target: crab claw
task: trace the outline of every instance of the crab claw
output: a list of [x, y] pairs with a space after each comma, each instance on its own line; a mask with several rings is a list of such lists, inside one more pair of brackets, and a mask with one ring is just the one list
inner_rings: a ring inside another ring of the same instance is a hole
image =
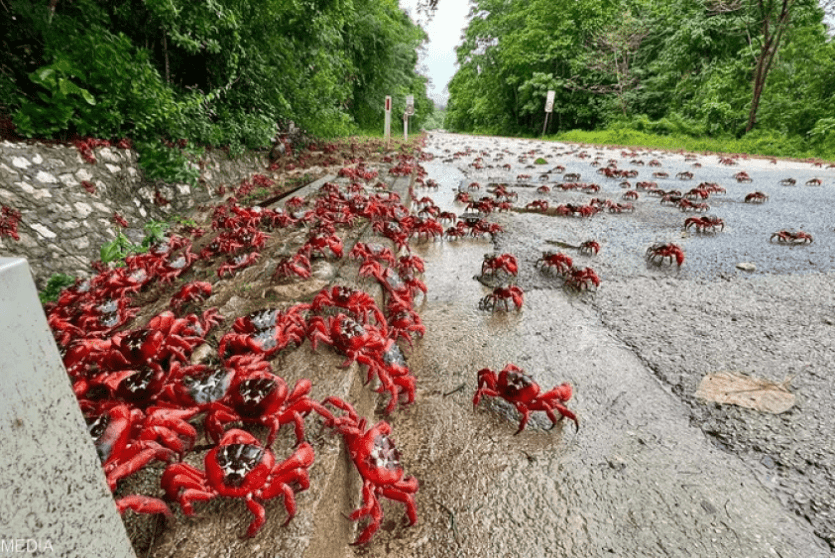
[[132, 495], [121, 498], [115, 502], [118, 510], [120, 514], [124, 514], [126, 510], [130, 509], [138, 513], [157, 514], [161, 513], [171, 518], [172, 513], [166, 504], [162, 500], [155, 498], [138, 495]]

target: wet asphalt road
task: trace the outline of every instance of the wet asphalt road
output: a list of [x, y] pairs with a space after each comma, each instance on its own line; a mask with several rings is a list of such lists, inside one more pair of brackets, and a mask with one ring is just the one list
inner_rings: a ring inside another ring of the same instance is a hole
[[[384, 543], [387, 556], [830, 556], [835, 539], [835, 448], [833, 444], [833, 326], [835, 322], [835, 241], [830, 208], [835, 207], [835, 171], [802, 163], [739, 159], [736, 166], [718, 165], [716, 156], [686, 156], [645, 151], [622, 156], [621, 151], [522, 140], [433, 134], [426, 146], [437, 158], [423, 165], [441, 188], [416, 194], [431, 196], [442, 210], [464, 211], [452, 198], [461, 181], [487, 183], [531, 173], [535, 186], [541, 170], [559, 165], [602, 187], [596, 194], [554, 191], [538, 195], [532, 187], [518, 187], [520, 207], [537, 198], [556, 203], [586, 203], [593, 196], [621, 201], [622, 187], [596, 173], [592, 161], [618, 160], [619, 168], [637, 168], [640, 180], [655, 180], [661, 188], [688, 190], [703, 181], [719, 183], [728, 193], [709, 198], [710, 214], [725, 220], [725, 230], [713, 235], [685, 234], [681, 229], [686, 215], [641, 193], [634, 214], [601, 214], [585, 219], [512, 212], [490, 215], [507, 230], [495, 239], [428, 242], [413, 247], [427, 262], [428, 295], [420, 311], [428, 332], [408, 360], [420, 381], [417, 404], [391, 417], [408, 472], [420, 478], [420, 523]], [[477, 371], [485, 366], [497, 371], [513, 361], [547, 389], [568, 380], [575, 388], [569, 406], [581, 419], [579, 433], [568, 423], [549, 431], [545, 415], [536, 412], [527, 430], [514, 437], [520, 416], [508, 404], [489, 398], [472, 410]], [[704, 375], [723, 370], [743, 372], [778, 382], [791, 375], [797, 406], [780, 416], [699, 401], [692, 396]], [[521, 312], [482, 312], [476, 306], [490, 290], [474, 280], [485, 253], [508, 253], [519, 258], [518, 284], [526, 293]], [[594, 267], [603, 282], [597, 292], [571, 296], [558, 279], [541, 274], [533, 265], [543, 252], [590, 239], [600, 242], [600, 254], [590, 257], [562, 247], [577, 265]], [[687, 253], [681, 270], [647, 266], [643, 255], [649, 244], [674, 241]], [[801, 229], [815, 236], [811, 246], [783, 246], [769, 243], [770, 234], [781, 229]], [[757, 189], [771, 198], [763, 205], [742, 204], [743, 196]], [[744, 169], [754, 182], [740, 185], [731, 176]], [[629, 160], [660, 161], [659, 168], [629, 164]], [[755, 264], [753, 273], [735, 268], [741, 261]], [[693, 181], [675, 180], [681, 171], [692, 171]], [[803, 185], [810, 178], [822, 178], [821, 187]], [[650, 178], [658, 171], [670, 173], [667, 180]], [[798, 183], [793, 187], [778, 184], [790, 176]], [[486, 169], [471, 167], [480, 156]], [[541, 156], [547, 164], [532, 165]]]

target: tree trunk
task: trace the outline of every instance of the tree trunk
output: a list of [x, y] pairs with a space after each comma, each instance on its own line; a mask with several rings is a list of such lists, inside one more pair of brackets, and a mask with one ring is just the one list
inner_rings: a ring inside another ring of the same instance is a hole
[[751, 132], [756, 122], [756, 117], [761, 97], [768, 74], [780, 45], [781, 39], [788, 24], [793, 0], [783, 0], [774, 31], [771, 30], [772, 6], [771, 1], [765, 7], [762, 0], [758, 0], [759, 13], [762, 19], [762, 45], [755, 72], [754, 79], [752, 101], [745, 133]]

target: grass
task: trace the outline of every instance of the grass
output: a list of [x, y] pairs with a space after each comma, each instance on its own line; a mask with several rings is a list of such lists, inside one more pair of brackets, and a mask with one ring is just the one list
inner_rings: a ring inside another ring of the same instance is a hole
[[662, 135], [626, 128], [611, 129], [594, 131], [574, 130], [546, 137], [547, 140], [577, 143], [654, 148], [675, 151], [683, 150], [693, 152], [716, 153], [742, 153], [767, 157], [779, 157], [835, 161], [835, 153], [826, 153], [813, 149], [800, 138], [790, 137], [768, 132], [753, 132], [741, 138], [728, 137], [724, 138], [695, 137], [678, 134]]

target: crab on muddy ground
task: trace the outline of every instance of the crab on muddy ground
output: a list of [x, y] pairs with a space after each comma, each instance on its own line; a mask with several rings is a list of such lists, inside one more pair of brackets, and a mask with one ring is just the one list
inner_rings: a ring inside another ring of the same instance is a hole
[[522, 289], [514, 285], [503, 287], [496, 287], [491, 293], [480, 299], [478, 306], [479, 310], [489, 310], [492, 312], [502, 308], [506, 311], [509, 311], [511, 302], [515, 307], [517, 311], [522, 309], [524, 295]]
[[576, 267], [572, 267], [565, 273], [565, 287], [571, 291], [577, 292], [595, 290], [598, 288], [601, 282], [595, 271], [589, 267], [582, 268]]
[[495, 255], [485, 254], [482, 266], [481, 273], [482, 277], [503, 275], [512, 277], [516, 277], [518, 273], [518, 262], [514, 255], [507, 253], [499, 255]]
[[381, 497], [400, 502], [405, 506], [408, 525], [414, 525], [417, 521], [415, 497], [419, 484], [415, 477], [405, 475], [405, 471], [401, 463], [401, 455], [394, 442], [390, 437], [391, 427], [387, 422], [381, 421], [369, 428], [367, 419], [359, 417], [353, 407], [348, 403], [336, 397], [329, 397], [322, 403], [332, 405], [346, 413], [326, 422], [326, 426], [333, 428], [342, 435], [347, 450], [363, 482], [362, 491], [363, 505], [348, 516], [351, 521], [359, 521], [368, 516], [370, 521], [353, 544], [358, 545], [367, 543], [382, 526], [383, 513], [380, 501]]
[[542, 257], [535, 261], [535, 266], [545, 273], [551, 273], [559, 275], [563, 275], [569, 271], [573, 265], [573, 262], [571, 258], [565, 254], [558, 252], [549, 251], [543, 253]]
[[246, 537], [254, 537], [266, 522], [264, 502], [283, 495], [287, 517], [285, 525], [296, 515], [295, 493], [309, 488], [308, 468], [314, 463], [314, 452], [309, 443], [301, 443], [289, 458], [279, 463], [271, 450], [262, 446], [256, 438], [244, 430], [232, 429], [224, 434], [218, 445], [208, 452], [204, 459], [204, 471], [183, 462], [169, 465], [163, 473], [161, 484], [169, 500], [178, 502], [186, 516], [194, 515], [193, 502], [209, 501], [219, 496], [243, 499], [254, 518], [246, 530]]
[[[513, 364], [509, 364], [497, 374], [487, 367], [478, 371], [478, 387], [473, 399], [474, 408], [478, 405], [482, 397], [486, 396], [502, 398], [515, 406], [522, 416], [519, 426], [514, 435], [518, 434], [524, 430], [533, 411], [544, 411], [555, 426], [564, 416], [575, 422], [575, 426], [579, 429], [579, 422], [575, 414], [564, 405], [572, 397], [572, 389], [569, 383], [564, 383], [544, 393], [540, 393], [542, 388], [524, 370]], [[560, 414], [559, 419], [554, 411]]]

